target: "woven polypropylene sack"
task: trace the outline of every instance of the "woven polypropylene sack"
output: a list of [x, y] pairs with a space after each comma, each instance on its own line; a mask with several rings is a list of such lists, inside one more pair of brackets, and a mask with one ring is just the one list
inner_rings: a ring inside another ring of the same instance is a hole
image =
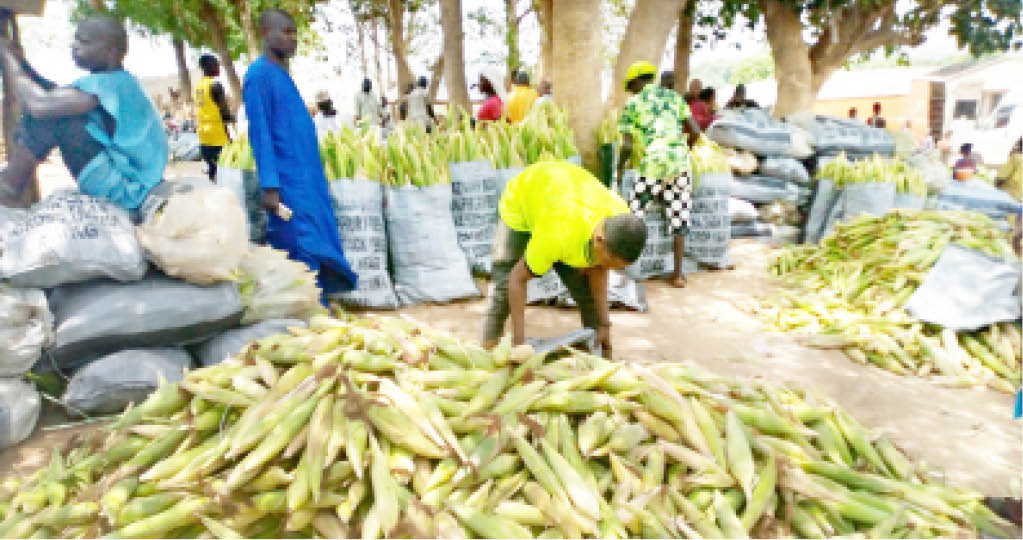
[[199, 286], [152, 272], [143, 280], [131, 283], [118, 283], [104, 280], [72, 285], [54, 290], [50, 297], [50, 306], [55, 319], [53, 344], [44, 354], [58, 368], [73, 368], [91, 359], [127, 348], [163, 347], [199, 342], [238, 325], [242, 315], [242, 304], [237, 285], [232, 281], [210, 286]]
[[110, 414], [122, 411], [131, 403], [139, 404], [160, 385], [161, 380], [176, 382], [182, 379], [184, 370], [191, 366], [191, 358], [183, 348], [156, 348], [152, 349], [128, 349], [99, 358], [76, 372], [68, 384], [62, 400], [69, 407], [91, 414]]
[[135, 228], [127, 211], [110, 202], [73, 191], [59, 191], [38, 203], [26, 212], [16, 213], [0, 230], [0, 277], [8, 279], [14, 286], [47, 288], [104, 277], [122, 281], [134, 281], [142, 278], [147, 268], [147, 262], [135, 235]]
[[690, 212], [690, 225], [686, 235], [683, 273], [697, 272], [699, 264], [715, 268], [725, 268], [731, 264], [728, 248], [731, 237], [731, 223], [729, 211], [729, 200], [731, 196], [732, 178], [730, 174], [710, 173], [699, 176], [697, 187], [693, 194]]
[[[647, 228], [647, 240], [639, 258], [627, 270], [627, 274], [634, 279], [646, 279], [668, 275], [674, 272], [675, 261], [674, 254], [674, 238], [670, 233], [663, 203], [659, 201], [652, 201], [647, 205], [643, 218]], [[627, 201], [638, 175], [635, 169], [624, 170], [621, 178], [620, 193]]]
[[202, 343], [193, 347], [193, 355], [202, 368], [218, 364], [233, 357], [245, 349], [247, 345], [254, 341], [270, 336], [287, 333], [289, 328], [302, 328], [306, 326], [306, 322], [296, 319], [274, 319], [260, 322], [253, 325], [229, 330]]
[[28, 371], [38, 359], [43, 348], [52, 339], [53, 317], [49, 310], [47, 300], [42, 290], [36, 289], [23, 289], [11, 288], [0, 285], [0, 377], [18, 376]]
[[339, 229], [339, 234], [347, 259], [359, 277], [356, 290], [331, 294], [329, 298], [336, 299], [346, 306], [379, 309], [395, 309], [401, 306], [395, 293], [389, 270], [387, 236], [383, 213], [383, 187], [377, 182], [360, 179], [340, 179], [329, 182], [329, 190]]
[[492, 268], [491, 249], [498, 219], [498, 192], [496, 172], [488, 161], [450, 163], [452, 197], [451, 210], [459, 245], [465, 255], [473, 273], [485, 275], [489, 275]]
[[412, 187], [388, 188], [385, 214], [389, 249], [393, 266], [393, 279], [396, 294], [403, 305], [437, 302], [441, 303], [459, 299], [478, 297], [480, 293], [473, 280], [464, 254], [458, 244], [451, 213], [451, 185], [443, 184], [424, 188]]
[[36, 425], [41, 407], [41, 400], [38, 392], [33, 385], [19, 378], [0, 378], [0, 449], [6, 448], [22, 441], [30, 436]]

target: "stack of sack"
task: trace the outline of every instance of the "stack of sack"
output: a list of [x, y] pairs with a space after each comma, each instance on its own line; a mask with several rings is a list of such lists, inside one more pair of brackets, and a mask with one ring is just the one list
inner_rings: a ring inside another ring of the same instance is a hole
[[[755, 108], [722, 110], [718, 119], [707, 129], [707, 136], [735, 154], [728, 160], [735, 176], [731, 186], [730, 214], [732, 218], [731, 238], [768, 238], [788, 240], [793, 237], [792, 231], [802, 224], [802, 217], [811, 197], [811, 176], [802, 161], [813, 156], [812, 138], [806, 130], [795, 124], [775, 120], [767, 111]], [[749, 212], [749, 205], [753, 205], [754, 212]]]
[[280, 328], [302, 324], [300, 320], [322, 311], [314, 275], [305, 265], [288, 260], [283, 252], [248, 244], [244, 212], [232, 193], [205, 180], [166, 182], [154, 189], [136, 216], [113, 204], [71, 190], [56, 192], [27, 210], [0, 210], [0, 427], [0, 448], [20, 442], [32, 432], [40, 410], [40, 395], [23, 377], [30, 369], [42, 378], [67, 382], [58, 399], [72, 412], [87, 415], [114, 413], [142, 400], [163, 380], [180, 380], [185, 369], [218, 362], [240, 350], [251, 339], [279, 333]]

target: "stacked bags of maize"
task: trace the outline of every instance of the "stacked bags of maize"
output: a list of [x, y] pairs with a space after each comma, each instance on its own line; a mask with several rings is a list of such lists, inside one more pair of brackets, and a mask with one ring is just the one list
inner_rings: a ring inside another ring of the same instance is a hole
[[818, 183], [805, 228], [804, 242], [814, 243], [834, 229], [836, 224], [864, 214], [879, 216], [893, 208], [924, 209], [929, 189], [923, 175], [908, 163], [898, 158], [883, 158], [876, 154], [870, 158], [853, 161], [848, 160], [845, 154], [840, 154], [833, 160], [820, 167], [817, 175]]
[[809, 343], [832, 348], [843, 348], [850, 358], [861, 363], [870, 363], [899, 374], [933, 375], [937, 382], [959, 386], [985, 385], [1011, 393], [1021, 378], [1021, 340], [1019, 323], [998, 323], [976, 331], [956, 331], [916, 320], [903, 309], [949, 244], [957, 244], [1001, 259], [1017, 260], [1004, 234], [985, 216], [973, 212], [895, 210], [881, 217], [866, 216], [838, 225], [835, 232], [816, 245], [793, 246], [780, 252], [769, 268], [793, 290], [762, 303], [757, 310], [772, 329], [814, 336]]
[[678, 363], [620, 364], [577, 352], [557, 360], [505, 342], [491, 352], [405, 319], [376, 318], [345, 321], [319, 317], [303, 329], [253, 342], [232, 361], [187, 373], [180, 382], [166, 386], [79, 445], [54, 451], [48, 466], [2, 483], [0, 537], [157, 537], [498, 538], [706, 538], [867, 536], [888, 537], [1018, 536], [1018, 532], [981, 503], [981, 494], [941, 484], [884, 438], [878, 438], [833, 403], [804, 392], [714, 375]]

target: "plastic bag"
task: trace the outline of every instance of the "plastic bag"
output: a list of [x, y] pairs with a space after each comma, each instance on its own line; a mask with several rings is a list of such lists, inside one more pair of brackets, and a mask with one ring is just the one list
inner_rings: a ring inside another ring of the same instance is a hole
[[230, 280], [249, 246], [245, 215], [234, 194], [229, 190], [210, 186], [202, 187], [185, 184], [163, 183], [173, 193], [166, 196], [166, 202], [150, 212], [137, 230], [137, 236], [149, 259], [167, 274], [201, 285]]
[[473, 272], [478, 274], [489, 275], [492, 269], [491, 248], [498, 219], [498, 196], [496, 174], [489, 161], [450, 163], [450, 169], [452, 196], [451, 210], [459, 245], [464, 253]]
[[0, 277], [7, 278], [14, 286], [46, 288], [103, 277], [124, 281], [134, 281], [142, 278], [148, 266], [141, 248], [135, 237], [135, 229], [128, 212], [110, 202], [73, 191], [58, 191], [24, 212], [11, 212], [8, 221], [0, 230]]
[[451, 186], [442, 184], [424, 188], [410, 187], [388, 187], [385, 215], [387, 225], [388, 243], [392, 261], [395, 292], [403, 305], [434, 302], [441, 303], [453, 300], [480, 296], [479, 290], [473, 280], [464, 254], [458, 244], [451, 212]]
[[53, 345], [46, 351], [42, 367], [74, 368], [100, 356], [128, 348], [164, 347], [199, 342], [238, 325], [242, 314], [242, 305], [237, 285], [232, 281], [210, 286], [201, 286], [170, 278], [157, 272], [152, 272], [143, 280], [130, 283], [118, 283], [104, 280], [66, 286], [53, 290], [49, 299], [55, 322]]
[[19, 443], [27, 438], [33, 431], [37, 423], [41, 407], [41, 400], [39, 394], [33, 385], [19, 378], [0, 378], [0, 450]]
[[289, 328], [302, 328], [306, 326], [306, 321], [294, 319], [272, 319], [257, 323], [253, 325], [229, 330], [198, 345], [193, 348], [194, 355], [201, 367], [207, 367], [218, 364], [235, 356], [242, 351], [252, 342], [267, 337], [287, 333]]
[[257, 246], [253, 245], [242, 259], [238, 267], [241, 302], [244, 308], [241, 324], [251, 324], [262, 320], [292, 318], [305, 319], [325, 311], [320, 302], [322, 291], [317, 285], [317, 276], [303, 263], [289, 259], [286, 252], [265, 246]]
[[38, 289], [16, 289], [0, 285], [0, 377], [18, 376], [28, 371], [38, 359], [43, 347], [47, 345], [52, 338], [53, 320], [45, 295]]
[[730, 197], [728, 203], [730, 221], [733, 223], [745, 223], [754, 221], [758, 218], [758, 214], [757, 210], [753, 204], [743, 200], [732, 197]]
[[78, 371], [69, 382], [62, 401], [70, 407], [89, 414], [111, 414], [121, 412], [131, 403], [139, 404], [160, 385], [161, 381], [176, 382], [182, 379], [184, 370], [191, 366], [191, 357], [181, 348], [159, 348], [155, 349], [128, 349], [99, 358]]
[[[645, 210], [644, 217], [648, 232], [647, 241], [638, 260], [627, 269], [628, 275], [635, 279], [646, 279], [669, 275], [674, 272], [675, 261], [674, 252], [674, 239], [668, 229], [668, 224], [662, 201], [656, 200], [650, 203]], [[637, 178], [637, 171], [633, 169], [623, 171], [621, 182], [621, 194], [627, 201]]]
[[200, 142], [197, 134], [193, 132], [183, 132], [169, 141], [171, 159], [175, 161], [199, 161], [202, 159]]
[[774, 177], [804, 185], [811, 183], [808, 171], [800, 161], [789, 158], [766, 158], [759, 164], [759, 172], [765, 176]]
[[731, 226], [729, 208], [729, 202], [733, 177], [729, 174], [710, 173], [701, 175], [693, 194], [689, 228], [686, 235], [683, 268], [683, 274], [698, 272], [700, 265], [716, 268], [725, 268], [731, 264], [728, 251], [731, 234]]
[[331, 294], [330, 298], [339, 300], [343, 305], [364, 308], [395, 309], [401, 306], [395, 293], [389, 270], [387, 239], [383, 214], [383, 188], [379, 182], [360, 179], [340, 179], [329, 182], [329, 190], [334, 211], [339, 227], [339, 233], [346, 257], [359, 277], [357, 290]]
[[1017, 320], [1020, 316], [1020, 300], [1016, 289], [1019, 284], [1021, 267], [1018, 263], [1006, 261], [963, 246], [953, 244], [947, 247], [919, 287], [907, 301], [905, 308], [914, 318], [958, 331], [979, 329], [998, 322]]

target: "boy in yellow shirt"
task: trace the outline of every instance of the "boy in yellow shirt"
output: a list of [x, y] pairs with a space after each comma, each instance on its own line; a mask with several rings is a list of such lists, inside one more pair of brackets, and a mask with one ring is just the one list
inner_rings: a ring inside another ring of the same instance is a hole
[[515, 87], [509, 97], [506, 107], [506, 112], [510, 123], [520, 123], [538, 98], [538, 94], [530, 85], [529, 75], [521, 70], [514, 75], [514, 83]]
[[220, 153], [230, 140], [226, 127], [227, 123], [234, 122], [226, 97], [226, 93], [220, 82], [216, 80], [220, 73], [220, 63], [214, 55], [205, 54], [198, 60], [204, 76], [196, 86], [194, 100], [197, 112], [197, 132], [201, 148], [202, 157], [207, 164], [210, 181], [215, 181]]
[[610, 324], [607, 296], [608, 270], [621, 270], [637, 260], [646, 242], [647, 231], [644, 221], [632, 214], [623, 199], [603, 185], [585, 169], [565, 161], [545, 161], [530, 166], [509, 182], [499, 204], [501, 220], [497, 233], [492, 278], [494, 284], [485, 325], [483, 342], [492, 347], [503, 333], [506, 320], [511, 314], [514, 344], [521, 344], [525, 341], [524, 314], [527, 280], [543, 275], [553, 268], [567, 288], [580, 311], [583, 325], [596, 330], [598, 343], [607, 357], [611, 354]]

